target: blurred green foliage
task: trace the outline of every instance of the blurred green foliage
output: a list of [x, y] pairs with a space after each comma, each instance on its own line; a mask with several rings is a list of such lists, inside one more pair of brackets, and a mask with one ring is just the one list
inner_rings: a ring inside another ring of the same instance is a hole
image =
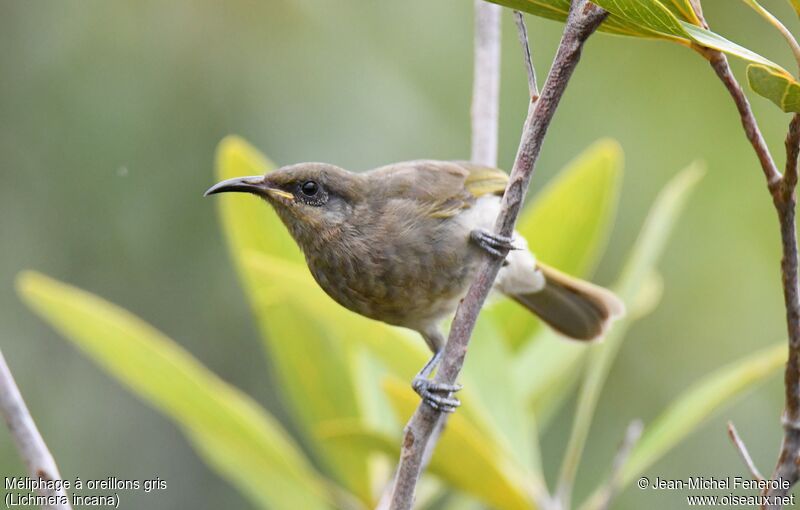
[[[160, 475], [170, 487], [159, 495], [129, 494], [122, 502], [132, 508], [235, 508], [249, 505], [201, 464], [173, 425], [148, 410], [95, 370], [23, 308], [12, 288], [18, 270], [32, 266], [103, 295], [157, 325], [214, 371], [265, 405], [311, 455], [285, 402], [280, 402], [271, 363], [256, 355], [257, 335], [225, 254], [212, 206], [200, 195], [212, 182], [210, 167], [216, 143], [231, 131], [241, 133], [281, 162], [325, 160], [356, 170], [413, 158], [463, 159], [468, 152], [468, 112], [471, 72], [471, 4], [462, 0], [404, 3], [245, 1], [106, 2], [88, 0], [41, 3], [9, 0], [0, 17], [0, 161], [0, 230], [4, 239], [0, 268], [0, 335], [2, 347], [27, 400], [64, 473], [141, 479]], [[656, 193], [680, 167], [700, 156], [709, 168], [660, 261], [661, 277], [646, 283], [651, 295], [663, 284], [663, 297], [654, 312], [631, 327], [600, 398], [576, 488], [578, 502], [594, 490], [598, 478], [587, 474], [606, 470], [625, 425], [636, 416], [649, 423], [692, 381], [784, 336], [777, 227], [755, 159], [744, 139], [734, 107], [706, 63], [678, 45], [602, 35], [593, 37], [550, 130], [533, 183], [534, 191], [591, 141], [611, 135], [625, 147], [627, 170], [613, 233], [593, 279], [606, 284], [615, 278]], [[723, 476], [743, 473], [724, 433], [724, 420], [733, 417], [762, 470], [772, 465], [780, 437], [781, 379], [776, 378], [713, 420], [645, 471], [665, 478], [686, 476], [687, 471]], [[794, 64], [783, 40], [739, 2], [704, 1], [713, 30], [790, 69]], [[501, 125], [501, 167], [511, 166], [527, 101], [527, 86], [512, 25], [505, 17]], [[572, 417], [545, 392], [536, 391], [534, 403], [541, 432], [542, 470], [554, 481]], [[539, 75], [550, 62], [563, 25], [535, 18], [528, 20]], [[752, 103], [770, 146], [780, 155], [787, 117], [767, 101], [753, 95]], [[620, 498], [618, 508], [672, 508], [683, 503], [682, 493], [628, 491]], [[517, 364], [558, 378], [555, 359], [573, 358], [571, 343], [540, 357], [533, 344], [518, 353], [531, 358]], [[23, 469], [10, 442], [0, 440], [0, 471], [22, 473]], [[762, 2], [796, 33], [796, 13], [782, 0]], [[560, 384], [577, 385], [579, 373]]]
[[[318, 474], [277, 422], [242, 394], [220, 380], [170, 340], [126, 312], [94, 296], [31, 272], [19, 279], [20, 294], [32, 308], [132, 390], [178, 423], [206, 461], [260, 506], [275, 510], [374, 507], [390, 480], [403, 425], [420, 401], [407, 383], [427, 357], [406, 333], [339, 308], [314, 282], [273, 211], [251, 196], [222, 196], [219, 210], [231, 251], [277, 375], [278, 388], [303, 439], [320, 468]], [[430, 466], [442, 484], [438, 492], [454, 488], [498, 510], [531, 509], [551, 498], [542, 472], [536, 414], [530, 387], [547, 394], [553, 406], [564, 402], [572, 387], [561, 379], [576, 379], [579, 370], [568, 356], [552, 367], [556, 377], [532, 369], [524, 353], [514, 353], [498, 326], [515, 319], [497, 311], [481, 318], [473, 336], [473, 349], [464, 373], [463, 408], [450, 419]], [[562, 498], [571, 491], [600, 393], [628, 325], [654, 308], [659, 292], [646, 291], [675, 222], [701, 172], [694, 165], [674, 178], [655, 203], [616, 287], [632, 313], [618, 322], [604, 343], [570, 350], [575, 357], [589, 357], [587, 374], [582, 388], [558, 486]], [[524, 214], [520, 223], [524, 234], [536, 234], [537, 251], [554, 266], [577, 264], [567, 245], [576, 238], [581, 253], [599, 254], [616, 206], [616, 188], [622, 157], [618, 145], [608, 141], [597, 144], [575, 160]], [[664, 454], [720, 405], [783, 365], [783, 350], [778, 347], [713, 376], [671, 407], [684, 411], [667, 415], [634, 452], [635, 463], [623, 466], [625, 483]], [[266, 173], [274, 166], [244, 141], [230, 137], [219, 144], [216, 179]], [[550, 331], [534, 328], [515, 341], [522, 350], [530, 344], [552, 363], [548, 350], [561, 351], [560, 339]], [[373, 390], [382, 382], [383, 392]]]

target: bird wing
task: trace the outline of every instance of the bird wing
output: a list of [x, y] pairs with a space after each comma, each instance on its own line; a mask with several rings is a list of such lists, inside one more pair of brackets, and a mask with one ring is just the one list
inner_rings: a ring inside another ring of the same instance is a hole
[[371, 171], [371, 180], [375, 185], [375, 190], [387, 199], [397, 198], [412, 199], [424, 206], [429, 216], [440, 218], [448, 218], [456, 215], [462, 210], [471, 206], [478, 197], [491, 194], [500, 195], [504, 192], [509, 177], [502, 170], [460, 161], [419, 160], [390, 165]]

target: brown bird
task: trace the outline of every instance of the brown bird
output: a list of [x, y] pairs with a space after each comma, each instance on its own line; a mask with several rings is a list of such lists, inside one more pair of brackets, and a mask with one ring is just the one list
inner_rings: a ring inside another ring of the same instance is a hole
[[260, 176], [235, 178], [218, 183], [205, 193], [242, 192], [258, 195], [272, 206], [302, 250], [311, 273], [323, 290], [339, 304], [363, 316], [418, 331], [435, 354], [414, 379], [413, 388], [432, 407], [450, 413], [461, 403], [451, 395], [461, 386], [438, 384], [429, 379], [440, 358], [445, 341], [439, 324], [453, 312], [466, 292], [482, 259], [481, 250], [505, 260], [493, 288], [512, 298], [565, 337], [587, 341], [602, 337], [613, 320], [624, 313], [624, 304], [608, 290], [564, 274], [537, 261], [519, 234], [514, 240], [491, 233], [508, 177], [503, 171], [464, 162], [421, 160], [389, 165], [363, 173], [353, 173], [326, 163], [304, 163], [287, 166]]

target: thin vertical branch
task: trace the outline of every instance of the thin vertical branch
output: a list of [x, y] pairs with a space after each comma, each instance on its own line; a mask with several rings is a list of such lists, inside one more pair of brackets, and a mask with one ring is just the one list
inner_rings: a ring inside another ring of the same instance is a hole
[[800, 69], [800, 45], [792, 34], [782, 22], [755, 0], [743, 0], [747, 4], [776, 29], [786, 41], [790, 48], [798, 66]]
[[[718, 50], [697, 46], [696, 50], [707, 59], [736, 104], [746, 136], [758, 158], [779, 220], [782, 252], [781, 270], [788, 338], [788, 359], [785, 371], [785, 406], [782, 420], [784, 431], [780, 453], [771, 479], [782, 483], [770, 484], [761, 493], [768, 497], [762, 507], [766, 509], [780, 509], [782, 497], [787, 495], [790, 487], [800, 479], [800, 287], [798, 279], [798, 248], [796, 230], [796, 195], [798, 155], [800, 151], [800, 114], [793, 115], [786, 138], [786, 164], [785, 175], [781, 175], [771, 156], [743, 90], [734, 76], [724, 54]], [[699, 0], [692, 0], [692, 4], [703, 25], [707, 27]]]
[[482, 0], [475, 0], [474, 10], [475, 16], [474, 72], [471, 114], [471, 162], [493, 167], [497, 167], [498, 141], [499, 82], [500, 78], [500, 31], [501, 7]]
[[[779, 187], [773, 194], [773, 200], [779, 219], [782, 244], [782, 254], [781, 267], [789, 346], [788, 360], [785, 371], [785, 403], [782, 421], [784, 433], [778, 460], [771, 480], [787, 481], [789, 486], [794, 485], [800, 478], [800, 291], [798, 279], [798, 252], [795, 217], [796, 213], [796, 195], [798, 152], [800, 148], [800, 115], [795, 114], [791, 120], [785, 143], [787, 155], [786, 168]], [[775, 484], [767, 487], [762, 493], [770, 498], [770, 504], [765, 504], [763, 508], [778, 509], [782, 506], [776, 502], [790, 491], [782, 484]]]
[[[35, 424], [27, 408], [3, 355], [0, 350], [0, 413], [5, 421], [19, 453], [32, 479], [52, 482], [61, 480], [61, 476], [54, 460]], [[43, 488], [36, 492], [41, 496], [47, 497], [54, 504], [42, 505], [45, 510], [70, 510], [71, 506], [64, 490], [52, 490]]]
[[738, 110], [746, 136], [758, 158], [770, 192], [773, 193], [779, 185], [781, 176], [762, 135], [747, 98], [742, 88], [736, 79], [729, 65], [727, 58], [722, 52], [704, 47], [696, 47], [697, 51], [707, 58], [718, 77], [728, 90]]
[[532, 58], [527, 29], [523, 13], [515, 10], [513, 13], [518, 32], [518, 36], [523, 52], [523, 56], [526, 69], [530, 97], [533, 104], [539, 98], [538, 84], [535, 69]]
[[[586, 0], [573, 0], [558, 50], [541, 95], [534, 108], [529, 109], [517, 155], [501, 205], [501, 211], [495, 223], [495, 231], [500, 235], [511, 236], [538, 158], [544, 137], [571, 76], [577, 65], [585, 42], [607, 16], [607, 12]], [[479, 313], [503, 261], [486, 255], [472, 284], [457, 310], [444, 351], [442, 362], [435, 378], [437, 382], [451, 384], [455, 382], [462, 367], [472, 332]], [[406, 426], [392, 499], [391, 510], [410, 510], [413, 503], [416, 485], [421, 472], [422, 458], [432, 432], [441, 418], [441, 413], [422, 402]]]
[[[474, 0], [474, 73], [471, 109], [471, 161], [491, 167], [497, 167], [499, 131], [499, 94], [501, 42], [501, 6], [481, 0]], [[421, 461], [420, 471], [424, 471], [432, 457], [439, 438], [446, 426], [448, 416], [444, 416], [437, 423], [431, 435]], [[390, 506], [396, 471], [381, 495], [376, 510], [387, 510]]]

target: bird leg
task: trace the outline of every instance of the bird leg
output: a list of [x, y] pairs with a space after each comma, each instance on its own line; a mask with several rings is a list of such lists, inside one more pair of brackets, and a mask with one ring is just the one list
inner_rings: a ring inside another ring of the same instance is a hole
[[470, 232], [470, 239], [484, 250], [493, 256], [499, 258], [505, 258], [509, 250], [519, 249], [513, 243], [513, 238], [499, 235], [484, 229], [475, 229]]
[[412, 382], [412, 387], [415, 392], [419, 394], [423, 401], [434, 409], [442, 412], [451, 413], [460, 405], [460, 401], [452, 397], [452, 393], [459, 391], [462, 387], [458, 384], [452, 384], [438, 383], [428, 378], [434, 369], [438, 364], [442, 355], [443, 350], [438, 350], [414, 378]]

